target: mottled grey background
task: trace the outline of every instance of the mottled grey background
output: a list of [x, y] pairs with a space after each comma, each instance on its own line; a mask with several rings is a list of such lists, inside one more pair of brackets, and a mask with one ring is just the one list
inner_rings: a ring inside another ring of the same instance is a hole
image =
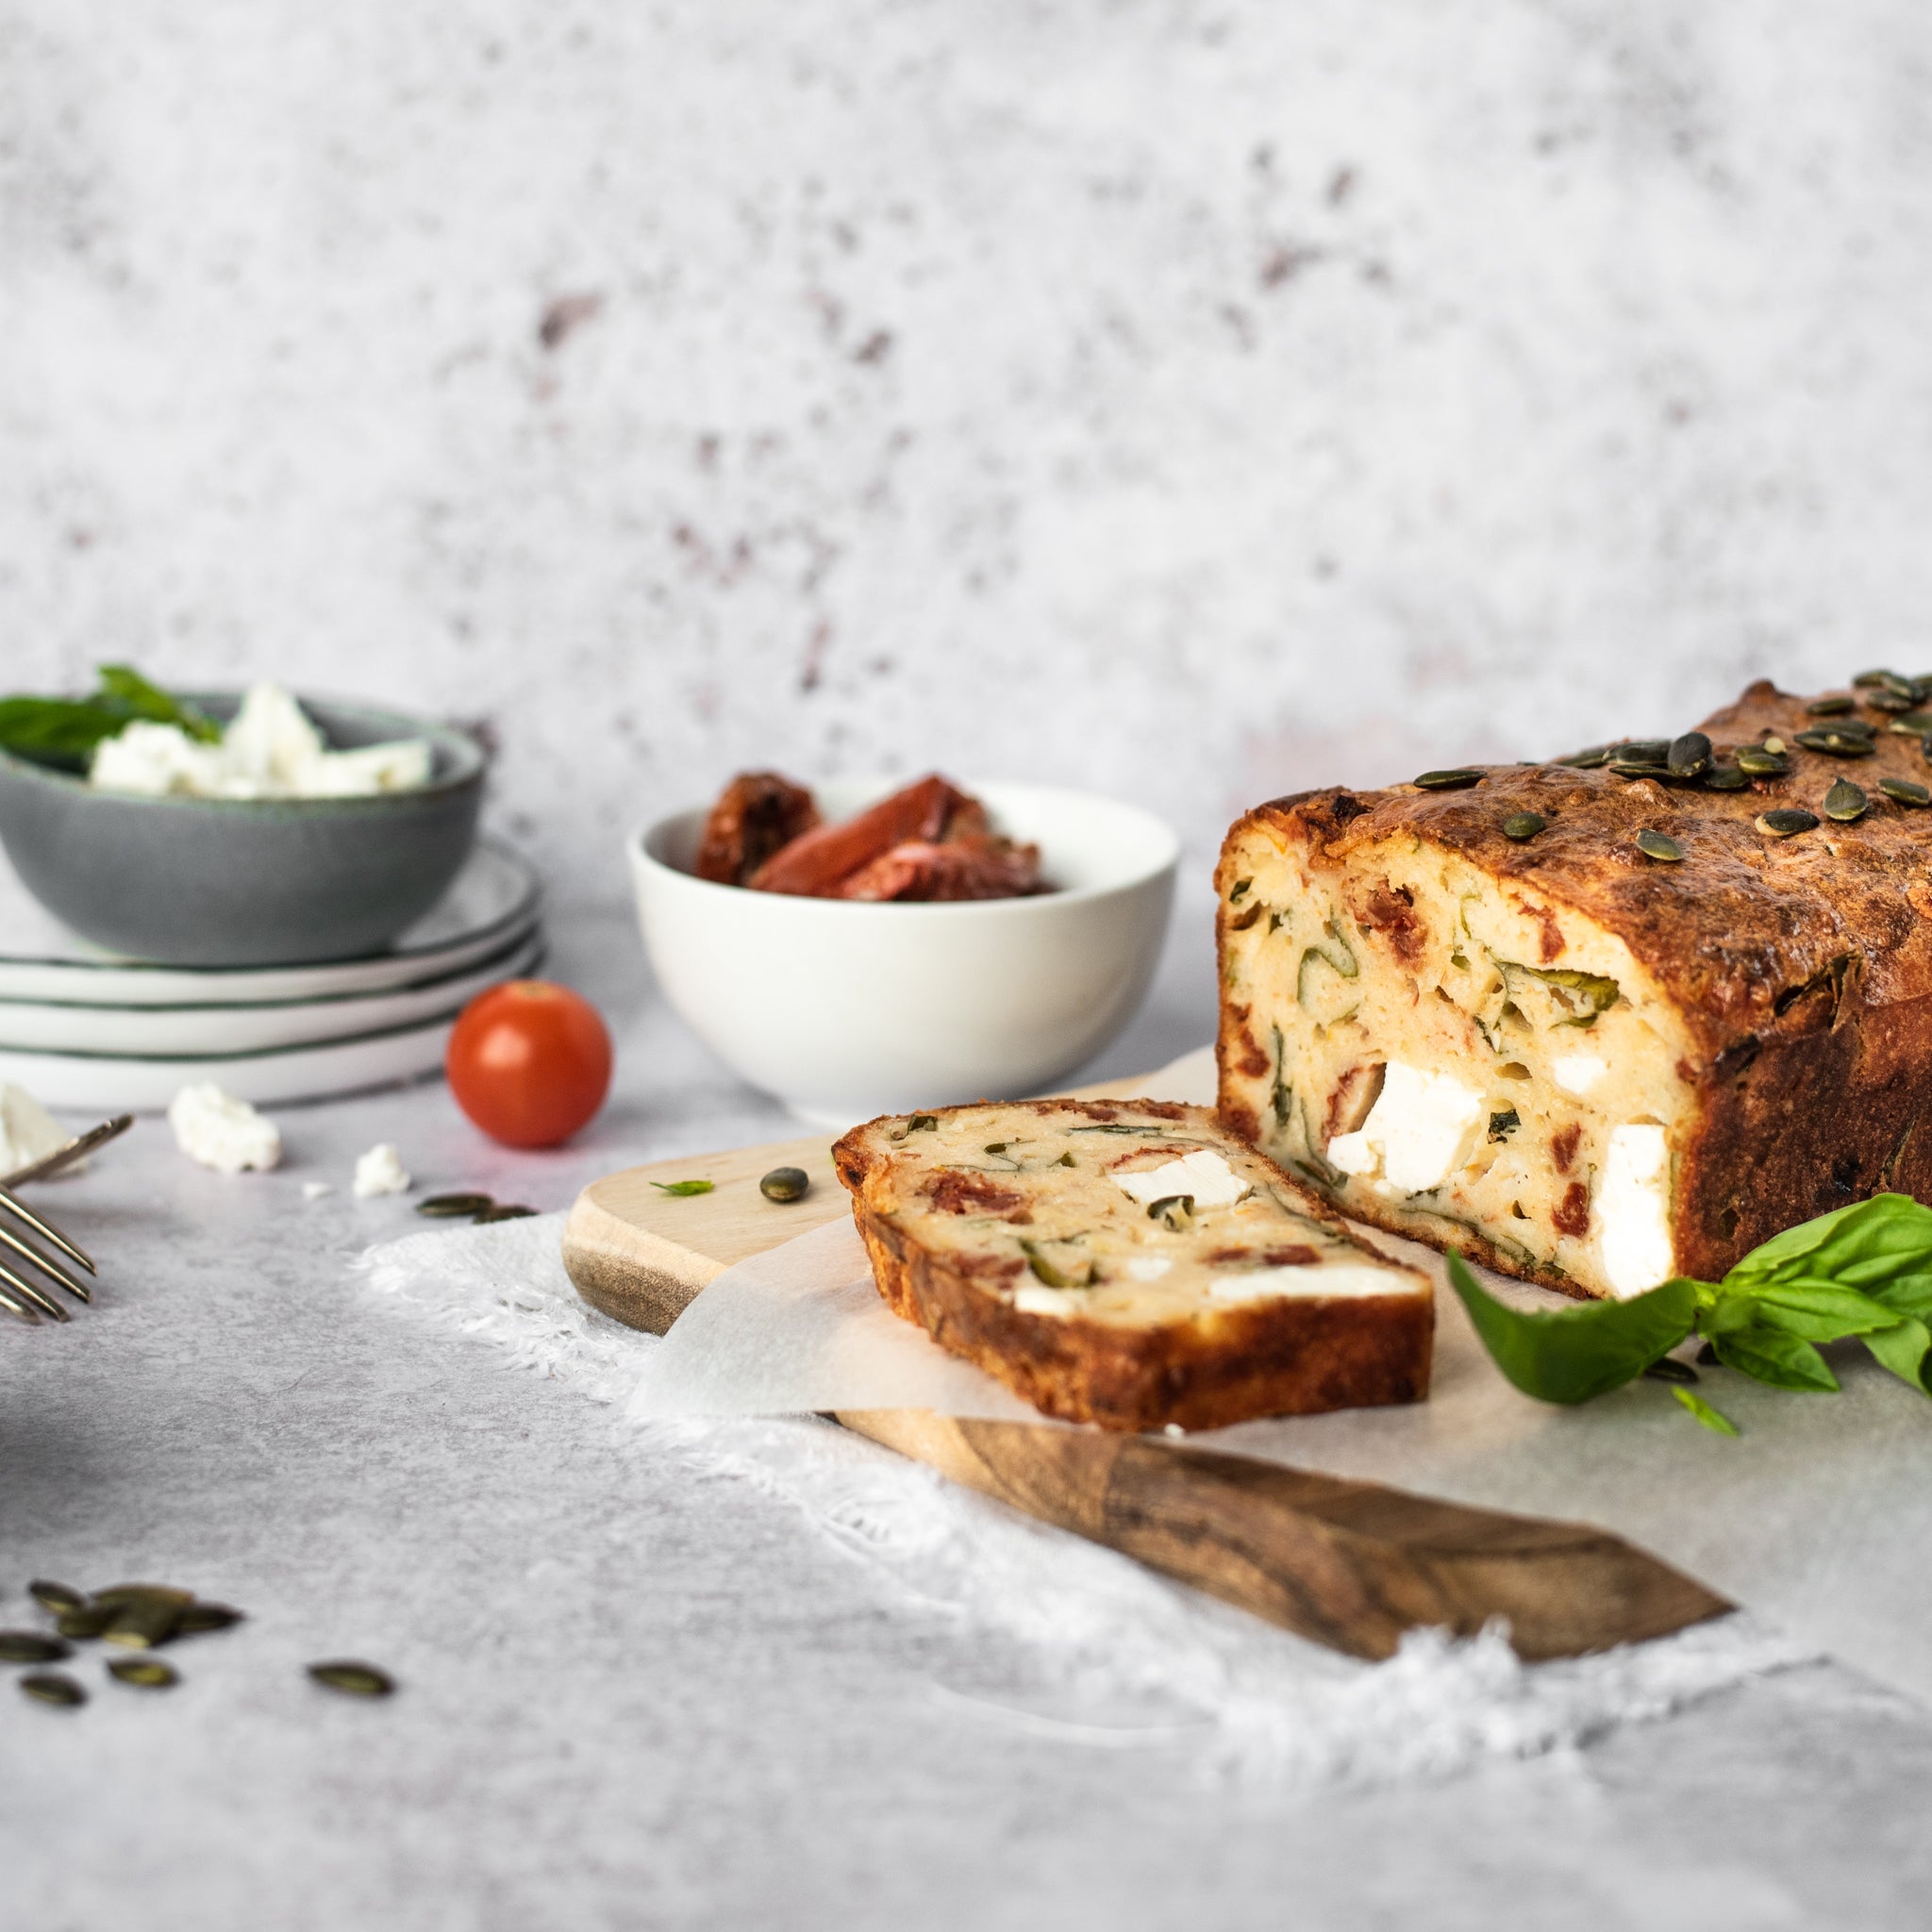
[[602, 3], [12, 0], [0, 8], [0, 635], [8, 685], [59, 685], [113, 655], [187, 683], [269, 675], [489, 721], [503, 743], [498, 819], [541, 858], [564, 899], [621, 894], [617, 829], [705, 793], [736, 765], [1045, 775], [1141, 795], [1182, 824], [1197, 865], [1239, 807], [1295, 784], [1398, 777], [1442, 758], [1553, 753], [1601, 733], [1681, 724], [1759, 672], [1816, 684], [1873, 660], [1932, 658], [1923, 614], [1931, 592], [1932, 400], [1923, 308], [1932, 271], [1932, 19], [1909, 5], [1261, 4]]

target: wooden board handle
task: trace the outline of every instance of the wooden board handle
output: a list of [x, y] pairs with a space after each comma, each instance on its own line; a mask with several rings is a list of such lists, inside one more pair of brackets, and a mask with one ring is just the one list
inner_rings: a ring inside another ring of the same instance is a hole
[[1507, 1619], [1513, 1649], [1527, 1661], [1570, 1657], [1653, 1638], [1731, 1610], [1731, 1603], [1635, 1546], [1593, 1526], [1504, 1514], [1161, 1441], [1010, 1423], [948, 1418], [915, 1409], [840, 1412], [841, 1424], [1024, 1512], [1124, 1553], [1307, 1639], [1367, 1659], [1390, 1657], [1407, 1629], [1432, 1625], [1472, 1637], [1493, 1618]]

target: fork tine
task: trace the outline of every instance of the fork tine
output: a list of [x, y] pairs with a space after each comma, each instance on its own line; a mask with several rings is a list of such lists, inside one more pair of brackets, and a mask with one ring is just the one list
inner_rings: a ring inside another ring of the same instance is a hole
[[97, 1268], [90, 1257], [51, 1224], [29, 1208], [14, 1195], [4, 1188], [0, 1188], [0, 1208], [12, 1214], [34, 1231], [50, 1241], [92, 1274], [97, 1274]]
[[5, 1263], [0, 1263], [0, 1283], [31, 1304], [34, 1308], [59, 1323], [66, 1323], [71, 1319], [62, 1306]]
[[69, 1141], [40, 1160], [0, 1177], [0, 1188], [14, 1189], [32, 1181], [52, 1177], [125, 1132], [133, 1125], [135, 1117], [128, 1114], [113, 1118]]
[[4, 1307], [29, 1324], [38, 1325], [41, 1318], [26, 1302], [18, 1298], [0, 1287], [0, 1307]]
[[83, 1304], [92, 1301], [92, 1290], [55, 1261], [13, 1233], [4, 1223], [0, 1223], [0, 1243], [22, 1257]]

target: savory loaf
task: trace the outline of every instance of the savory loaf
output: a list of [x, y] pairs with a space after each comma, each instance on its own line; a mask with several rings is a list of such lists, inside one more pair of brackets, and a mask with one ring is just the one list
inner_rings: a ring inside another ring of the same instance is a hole
[[1434, 1320], [1428, 1278], [1363, 1244], [1258, 1153], [1223, 1131], [1208, 1108], [1164, 1103], [1047, 1101], [963, 1107], [877, 1120], [848, 1132], [832, 1150], [883, 1298], [896, 1311], [1051, 1415], [1119, 1430], [1213, 1427], [1259, 1416], [1419, 1400], [1427, 1394]]
[[1677, 1273], [1715, 1280], [1748, 1249], [1792, 1224], [1882, 1189], [1932, 1200], [1932, 810], [1926, 810], [1925, 684], [1883, 673], [1852, 691], [1807, 703], [1763, 683], [1672, 745], [1627, 743], [1552, 764], [1425, 774], [1420, 783], [1363, 792], [1330, 788], [1261, 805], [1230, 829], [1217, 874], [1222, 1000], [1218, 1047], [1221, 1118], [1354, 1218], [1468, 1253], [1499, 1269], [1584, 1296], [1630, 1296]]

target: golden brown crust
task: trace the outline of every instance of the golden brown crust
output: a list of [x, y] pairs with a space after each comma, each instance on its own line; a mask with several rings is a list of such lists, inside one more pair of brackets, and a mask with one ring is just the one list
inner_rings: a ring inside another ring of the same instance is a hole
[[[892, 1164], [880, 1141], [891, 1116], [850, 1130], [832, 1149], [835, 1168], [854, 1197], [854, 1216], [883, 1299], [903, 1318], [923, 1326], [946, 1350], [975, 1363], [1050, 1416], [1126, 1432], [1174, 1425], [1195, 1431], [1259, 1417], [1423, 1400], [1428, 1392], [1434, 1316], [1430, 1295], [1295, 1297], [1218, 1310], [1213, 1320], [1133, 1328], [1084, 1317], [1029, 1314], [997, 1291], [997, 1283], [951, 1262], [882, 1210]], [[1179, 1121], [1203, 1111], [1170, 1103], [1044, 1101], [1027, 1108], [1042, 1116], [1072, 1111], [1104, 1124], [1128, 1112]], [[1282, 1191], [1294, 1196], [1311, 1217], [1350, 1239], [1373, 1262], [1403, 1267], [1345, 1229], [1334, 1211], [1276, 1169]]]
[[[1874, 755], [1849, 759], [1798, 747], [1796, 733], [1830, 724], [1807, 714], [1806, 702], [1761, 680], [1701, 725], [1721, 758], [1771, 733], [1784, 740], [1792, 770], [1729, 793], [1557, 765], [1490, 768], [1471, 790], [1424, 791], [1409, 785], [1362, 792], [1335, 788], [1274, 800], [1247, 814], [1230, 832], [1224, 869], [1238, 835], [1257, 826], [1338, 866], [1357, 849], [1407, 830], [1460, 857], [1505, 887], [1518, 880], [1554, 907], [1574, 908], [1621, 939], [1681, 1014], [1697, 1050], [1683, 1071], [1697, 1093], [1696, 1124], [1678, 1159], [1672, 1228], [1679, 1268], [1714, 1279], [1751, 1248], [1786, 1227], [1885, 1188], [1932, 1199], [1932, 809], [1892, 803], [1877, 787], [1884, 776], [1932, 784], [1920, 739], [1878, 727]], [[1792, 806], [1819, 814], [1826, 789], [1842, 776], [1862, 787], [1872, 801], [1864, 818], [1779, 841], [1756, 828], [1759, 813]], [[1259, 1124], [1229, 1089], [1228, 1074], [1247, 1049], [1244, 1011], [1224, 1001], [1219, 1038], [1224, 1124], [1251, 1139]], [[1575, 1284], [1457, 1227], [1442, 1236], [1488, 1265], [1574, 1293]], [[1641, 829], [1662, 831], [1683, 846], [1682, 863], [1659, 866], [1636, 851]], [[1503, 835], [1504, 818], [1524, 810], [1544, 816], [1546, 829], [1524, 844]], [[1367, 1201], [1351, 1209], [1384, 1226], [1394, 1223]], [[1224, 908], [1232, 879], [1217, 874]], [[1221, 966], [1228, 965], [1224, 910]]]

